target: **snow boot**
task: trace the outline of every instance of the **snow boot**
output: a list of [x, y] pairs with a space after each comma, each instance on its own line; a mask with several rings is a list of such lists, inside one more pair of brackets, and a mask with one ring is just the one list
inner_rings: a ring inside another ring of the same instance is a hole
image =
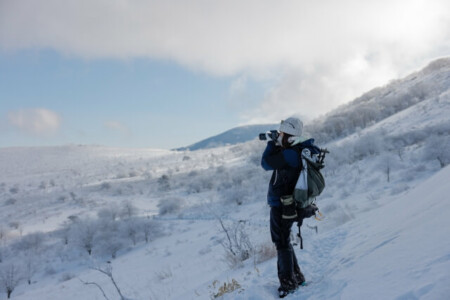
[[278, 289], [280, 299], [285, 297], [289, 294], [294, 293], [297, 287], [296, 281], [295, 283], [294, 280], [288, 279], [281, 279], [281, 284], [279, 288]]

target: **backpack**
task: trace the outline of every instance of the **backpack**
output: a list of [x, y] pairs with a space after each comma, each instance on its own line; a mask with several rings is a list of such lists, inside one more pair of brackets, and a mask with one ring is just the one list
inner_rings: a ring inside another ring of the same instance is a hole
[[305, 208], [312, 204], [317, 196], [321, 194], [325, 187], [325, 180], [320, 170], [324, 167], [324, 162], [325, 154], [330, 152], [326, 149], [321, 149], [314, 144], [314, 139], [309, 139], [300, 144], [301, 153], [300, 154], [302, 162], [302, 168], [293, 193], [293, 197], [298, 208]]

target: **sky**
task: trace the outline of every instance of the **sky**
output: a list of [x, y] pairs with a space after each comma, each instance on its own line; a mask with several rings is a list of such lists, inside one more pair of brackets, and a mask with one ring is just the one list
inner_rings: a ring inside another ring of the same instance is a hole
[[434, 59], [450, 55], [450, 2], [446, 0], [369, 0], [272, 1], [264, 0], [238, 1], [180, 0], [166, 1], [120, 0], [46, 0], [38, 1], [16, 0], [0, 0], [0, 147], [92, 144], [119, 147], [144, 147], [168, 149], [189, 145], [237, 126], [251, 124], [275, 123], [292, 115], [300, 116], [306, 122], [311, 122], [316, 118], [376, 87], [420, 69]]

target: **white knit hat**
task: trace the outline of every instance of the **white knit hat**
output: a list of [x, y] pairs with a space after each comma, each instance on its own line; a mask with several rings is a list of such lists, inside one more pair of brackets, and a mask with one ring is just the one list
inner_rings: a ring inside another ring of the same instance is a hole
[[285, 120], [282, 120], [278, 131], [283, 132], [289, 134], [293, 136], [300, 136], [302, 135], [303, 125], [302, 121], [298, 118], [292, 117], [289, 118]]

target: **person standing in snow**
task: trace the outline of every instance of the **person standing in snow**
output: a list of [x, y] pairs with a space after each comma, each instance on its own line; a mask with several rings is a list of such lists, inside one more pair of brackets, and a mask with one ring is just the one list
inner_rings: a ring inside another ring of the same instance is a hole
[[270, 226], [271, 238], [277, 249], [277, 266], [280, 285], [278, 290], [281, 298], [296, 290], [297, 287], [305, 282], [305, 278], [300, 269], [290, 238], [291, 228], [296, 219], [282, 219], [282, 205], [280, 200], [281, 196], [288, 195], [292, 195], [301, 169], [300, 148], [300, 144], [303, 140], [302, 136], [303, 124], [301, 120], [297, 118], [292, 117], [280, 122], [279, 135], [277, 141], [269, 140], [266, 148], [262, 156], [261, 164], [264, 170], [273, 172], [269, 185], [267, 201], [270, 207]]

